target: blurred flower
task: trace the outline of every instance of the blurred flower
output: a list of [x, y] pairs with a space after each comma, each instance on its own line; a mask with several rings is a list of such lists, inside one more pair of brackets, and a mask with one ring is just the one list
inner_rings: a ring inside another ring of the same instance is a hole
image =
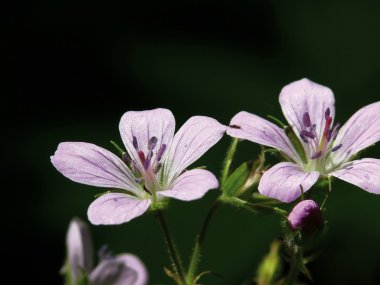
[[319, 205], [315, 201], [311, 200], [303, 200], [296, 205], [289, 214], [288, 219], [290, 227], [294, 230], [300, 229], [301, 230], [308, 234], [312, 234], [319, 228], [323, 225], [322, 214]]
[[115, 256], [108, 254], [100, 256], [99, 264], [94, 269], [92, 265], [93, 253], [91, 237], [87, 225], [80, 220], [75, 218], [70, 223], [66, 239], [68, 255], [68, 261], [66, 269], [71, 282], [69, 284], [75, 285], [80, 283], [86, 276], [91, 285], [143, 285], [147, 284], [148, 276], [145, 266], [137, 256], [130, 254], [122, 254]]
[[358, 186], [371, 193], [380, 194], [380, 160], [369, 158], [351, 161], [358, 152], [380, 140], [380, 102], [373, 103], [359, 110], [339, 129], [339, 124], [333, 125], [334, 113], [334, 96], [330, 89], [306, 79], [302, 79], [285, 86], [280, 93], [279, 100], [284, 114], [291, 127], [283, 129], [272, 123], [255, 115], [245, 112], [241, 112], [234, 116], [227, 132], [230, 136], [245, 139], [277, 149], [289, 161], [279, 163], [265, 172], [260, 181], [258, 189], [264, 195], [286, 202], [292, 202], [301, 195], [301, 189], [308, 191], [319, 178], [333, 176]]
[[218, 187], [218, 181], [212, 173], [204, 169], [184, 170], [221, 139], [226, 128], [214, 119], [202, 116], [191, 117], [179, 130], [174, 137], [175, 121], [171, 111], [164, 109], [157, 109], [146, 111], [134, 111], [126, 112], [121, 119], [119, 127], [122, 139], [126, 148], [127, 152], [123, 154], [123, 160], [107, 150], [92, 144], [81, 142], [68, 142], [60, 143], [56, 152], [51, 158], [52, 163], [63, 175], [72, 180], [81, 183], [101, 187], [115, 188], [120, 190], [102, 195], [91, 204], [88, 210], [89, 220], [94, 224], [121, 224], [141, 215], [150, 207], [154, 208], [166, 197], [187, 201], [201, 198], [207, 191]]

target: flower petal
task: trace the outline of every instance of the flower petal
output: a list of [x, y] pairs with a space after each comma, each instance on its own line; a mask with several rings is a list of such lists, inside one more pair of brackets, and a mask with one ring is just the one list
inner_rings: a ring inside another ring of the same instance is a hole
[[290, 125], [290, 126], [295, 128], [298, 136], [304, 128], [303, 119], [304, 114], [308, 112], [311, 124], [316, 124], [316, 132], [319, 140], [324, 129], [325, 123], [325, 113], [328, 107], [330, 110], [330, 116], [334, 119], [335, 110], [334, 106], [335, 102], [334, 95], [330, 88], [317, 84], [305, 78], [286, 85], [281, 91], [279, 98], [283, 113]]
[[203, 116], [193, 116], [185, 122], [185, 124], [179, 129], [174, 138], [166, 159], [165, 174], [169, 182], [170, 181], [177, 176], [188, 166], [198, 159], [209, 149], [221, 139], [226, 130], [226, 126], [222, 125], [216, 120], [212, 118]]
[[214, 175], [210, 172], [206, 170], [200, 169], [193, 169], [184, 173], [177, 178], [175, 180], [171, 189], [158, 192], [161, 196], [169, 197], [185, 201], [189, 201], [201, 198], [211, 189], [218, 188], [218, 181]]
[[305, 172], [297, 165], [293, 163], [286, 162], [282, 162], [275, 165], [264, 173], [260, 181], [258, 188], [259, 192], [264, 195], [273, 198], [277, 199], [283, 202], [291, 202], [301, 196], [301, 185], [304, 192], [308, 191], [318, 179], [319, 173], [315, 171], [311, 172]]
[[[175, 120], [171, 111], [166, 109], [158, 108], [158, 109], [143, 111], [130, 111], [125, 113], [122, 117], [119, 126], [120, 133], [124, 144], [128, 152], [135, 161], [143, 168], [137, 151], [141, 151], [147, 156], [148, 152], [148, 146], [149, 140], [153, 137], [157, 137], [157, 142], [153, 152], [153, 159], [163, 143], [168, 147], [172, 141], [175, 128]], [[135, 137], [138, 146], [138, 150], [135, 147], [133, 143], [133, 137]]]
[[132, 174], [120, 158], [109, 151], [90, 143], [78, 142], [63, 142], [65, 143], [60, 143], [57, 150], [53, 156], [51, 156], [51, 161], [55, 168], [66, 177], [76, 182], [94, 186], [124, 189], [132, 192], [137, 195], [141, 192], [135, 182]]
[[263, 145], [273, 147], [280, 150], [296, 162], [300, 162], [301, 160], [296, 152], [293, 147], [292, 144], [286, 135], [283, 129], [280, 128], [274, 124], [260, 117], [250, 113], [243, 111], [235, 115], [232, 119], [230, 123], [231, 127], [227, 130], [227, 134], [233, 137], [244, 139]]
[[138, 257], [134, 255], [130, 254], [122, 254], [107, 260], [102, 261], [94, 270], [90, 275], [90, 279], [93, 285], [143, 285], [147, 284], [148, 276], [147, 270], [144, 265]]
[[132, 254], [121, 254], [115, 257], [120, 262], [124, 262], [125, 266], [133, 270], [137, 273], [137, 278], [133, 285], [143, 285], [147, 284], [148, 278], [148, 273], [146, 268], [142, 261], [136, 256]]
[[345, 181], [355, 185], [371, 193], [380, 194], [380, 159], [364, 158], [365, 159], [355, 160], [350, 162], [342, 169], [332, 172], [331, 175]]
[[98, 198], [89, 206], [88, 213], [88, 217], [91, 223], [95, 225], [115, 225], [125, 223], [143, 214], [149, 207], [152, 202], [148, 199], [139, 199], [125, 194], [119, 193], [110, 193], [102, 195]]
[[78, 218], [74, 218], [70, 223], [66, 238], [66, 242], [68, 255], [68, 263], [70, 267], [70, 272], [74, 283], [77, 281], [83, 269], [87, 272], [91, 272], [92, 268], [93, 252], [91, 236], [87, 225]]
[[360, 109], [342, 126], [334, 143], [334, 145], [338, 145], [342, 144], [342, 147], [333, 154], [332, 158], [335, 164], [340, 164], [346, 161], [355, 154], [361, 150], [379, 141], [380, 139], [380, 102], [376, 102]]

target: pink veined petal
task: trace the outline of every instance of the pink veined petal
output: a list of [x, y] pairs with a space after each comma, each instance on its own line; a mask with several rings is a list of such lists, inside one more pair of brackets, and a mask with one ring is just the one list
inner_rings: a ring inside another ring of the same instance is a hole
[[133, 137], [135, 137], [138, 145], [138, 150], [143, 151], [146, 157], [148, 153], [148, 142], [154, 135], [157, 139], [157, 143], [153, 151], [153, 155], [152, 159], [154, 159], [162, 144], [165, 144], [167, 148], [168, 148], [173, 138], [175, 127], [175, 120], [171, 111], [166, 109], [158, 108], [158, 109], [143, 111], [130, 111], [125, 113], [122, 117], [119, 126], [120, 134], [124, 144], [128, 152], [135, 161], [140, 164], [141, 169], [143, 167], [137, 151], [133, 144]]
[[264, 173], [259, 183], [258, 189], [260, 193], [264, 195], [272, 198], [277, 199], [283, 202], [291, 202], [300, 197], [302, 192], [300, 184], [302, 185], [303, 191], [306, 192], [315, 184], [319, 177], [319, 172], [314, 171], [312, 172], [305, 172], [297, 165], [293, 163], [287, 162], [282, 162], [275, 165]]
[[198, 159], [221, 139], [226, 130], [226, 126], [222, 125], [216, 120], [212, 118], [204, 116], [193, 116], [187, 120], [175, 135], [167, 156], [165, 166], [164, 172], [169, 182], [183, 171], [186, 167], [190, 165]]
[[342, 147], [333, 154], [332, 157], [333, 162], [338, 165], [346, 161], [361, 150], [379, 141], [380, 139], [380, 102], [376, 102], [362, 108], [355, 113], [341, 128], [335, 141], [334, 145], [338, 145], [342, 144]]
[[65, 176], [73, 181], [89, 185], [100, 187], [105, 187], [122, 189], [130, 191], [137, 195], [141, 192], [135, 182], [132, 173], [126, 166], [122, 160], [112, 153], [107, 150], [90, 143], [78, 142], [64, 142], [59, 144], [58, 148], [53, 156], [51, 156], [51, 161], [55, 168]]
[[68, 260], [70, 268], [70, 272], [74, 283], [77, 281], [83, 269], [88, 272], [92, 271], [93, 250], [92, 245], [92, 241], [90, 233], [87, 225], [78, 218], [74, 218], [70, 223], [66, 238], [66, 242], [68, 255]]
[[135, 285], [138, 278], [138, 273], [131, 268], [126, 266], [124, 262], [119, 260], [116, 258], [112, 258], [103, 261], [94, 269], [89, 276], [92, 285]]
[[[305, 78], [286, 85], [281, 91], [279, 96], [279, 100], [283, 113], [290, 125], [295, 128], [295, 131], [299, 137], [299, 133], [304, 129], [303, 120], [303, 116], [307, 111], [309, 114], [310, 120], [312, 124], [316, 124], [316, 131], [318, 139], [320, 139], [324, 129], [325, 123], [325, 112], [328, 107], [330, 110], [330, 115], [334, 120], [335, 109], [334, 105], [335, 101], [333, 93], [330, 88], [317, 84]], [[305, 143], [301, 140], [303, 144]]]
[[148, 273], [146, 268], [142, 261], [136, 256], [132, 254], [121, 254], [115, 257], [120, 262], [124, 263], [126, 267], [130, 268], [131, 269], [137, 273], [137, 278], [133, 285], [143, 285], [147, 284], [148, 280]]
[[355, 160], [348, 163], [342, 169], [332, 172], [331, 175], [335, 177], [355, 185], [363, 189], [368, 192], [376, 194], [380, 194], [380, 160], [371, 158], [363, 158], [365, 159]]
[[206, 170], [200, 169], [193, 169], [184, 173], [177, 178], [175, 180], [171, 189], [158, 192], [158, 194], [163, 196], [185, 201], [189, 201], [201, 198], [206, 194], [209, 190], [218, 188], [218, 181], [214, 175], [210, 172]]
[[148, 210], [152, 200], [146, 199], [142, 199], [136, 198], [126, 194], [120, 193], [108, 193], [103, 195], [98, 198], [89, 206], [87, 214], [89, 219], [92, 224], [97, 225], [116, 225], [128, 222], [133, 219], [141, 215]]
[[273, 147], [280, 150], [296, 162], [301, 162], [299, 156], [294, 149], [290, 141], [283, 130], [274, 124], [260, 117], [250, 113], [243, 111], [235, 115], [232, 119], [230, 123], [231, 127], [227, 130], [227, 134], [233, 137], [244, 139], [263, 145]]

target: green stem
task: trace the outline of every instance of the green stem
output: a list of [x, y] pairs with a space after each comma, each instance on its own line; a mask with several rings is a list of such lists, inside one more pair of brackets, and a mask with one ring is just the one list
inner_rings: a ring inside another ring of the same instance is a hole
[[231, 143], [227, 152], [226, 158], [225, 158], [221, 176], [221, 182], [222, 186], [223, 186], [228, 176], [228, 175], [233, 158], [237, 148], [238, 140], [237, 138], [233, 138]]
[[284, 218], [287, 219], [287, 215], [288, 215], [287, 211], [284, 210], [280, 208], [262, 204], [258, 203], [252, 203], [241, 199], [236, 197], [232, 197], [230, 200], [232, 204], [234, 204], [237, 206], [241, 206], [247, 209], [257, 210], [255, 209], [260, 208], [271, 210], [277, 214], [278, 214]]
[[164, 214], [161, 210], [157, 210], [155, 215], [159, 222], [164, 238], [169, 254], [172, 263], [173, 269], [175, 274], [179, 277], [181, 284], [186, 284], [184, 272], [180, 259], [180, 258], [175, 246], [174, 241], [170, 233]]
[[190, 261], [189, 266], [186, 277], [188, 284], [192, 284], [197, 270], [198, 265], [200, 261], [201, 254], [201, 250], [207, 231], [210, 222], [212, 217], [217, 210], [220, 206], [221, 205], [221, 201], [220, 200], [216, 200], [210, 208], [204, 220], [199, 234], [197, 237], [196, 241]]
[[299, 263], [301, 262], [303, 254], [302, 249], [300, 248], [297, 253], [296, 253], [292, 256], [291, 267], [289, 274], [285, 283], [287, 285], [295, 285], [298, 278], [299, 272], [298, 267], [299, 269]]

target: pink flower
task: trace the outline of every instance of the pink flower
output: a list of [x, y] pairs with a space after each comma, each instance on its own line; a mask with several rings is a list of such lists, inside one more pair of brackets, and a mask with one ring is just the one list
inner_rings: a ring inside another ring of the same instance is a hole
[[[230, 136], [244, 139], [278, 149], [288, 161], [279, 163], [265, 172], [260, 181], [258, 189], [264, 195], [286, 202], [292, 202], [301, 195], [301, 185], [304, 191], [309, 190], [320, 177], [333, 176], [358, 186], [371, 193], [380, 194], [380, 159], [365, 158], [351, 161], [358, 152], [380, 140], [380, 102], [373, 103], [359, 110], [339, 129], [339, 124], [334, 124], [334, 95], [330, 89], [306, 79], [302, 79], [285, 86], [280, 93], [279, 99], [284, 115], [297, 136], [302, 150], [297, 152], [296, 147], [281, 128], [274, 124], [255, 115], [245, 112], [241, 112], [234, 116], [227, 132]], [[306, 157], [303, 159], [303, 151]]]
[[319, 228], [323, 225], [322, 213], [318, 205], [315, 201], [311, 200], [303, 200], [296, 205], [289, 214], [288, 219], [289, 224], [293, 231], [294, 230], [300, 229], [308, 234], [312, 234]]
[[91, 284], [96, 285], [143, 285], [147, 284], [148, 274], [144, 265], [138, 257], [132, 254], [122, 254], [115, 256], [109, 254], [106, 256], [100, 256], [100, 262], [94, 269], [92, 265], [93, 254], [92, 241], [87, 225], [78, 219], [73, 219], [70, 224], [67, 234], [66, 243], [67, 243], [68, 259], [66, 270], [68, 270], [69, 275], [72, 282], [69, 284], [76, 284], [83, 278], [83, 274], [86, 274]]
[[88, 210], [88, 217], [92, 224], [121, 224], [141, 215], [150, 207], [155, 208], [167, 197], [188, 201], [201, 198], [207, 191], [218, 187], [218, 182], [215, 176], [209, 171], [202, 169], [184, 170], [221, 139], [226, 128], [214, 119], [202, 116], [191, 117], [178, 131], [174, 137], [175, 121], [171, 111], [164, 109], [155, 109], [147, 111], [134, 111], [126, 112], [121, 119], [119, 126], [121, 136], [127, 151], [124, 155], [123, 160], [107, 150], [92, 144], [81, 142], [66, 142], [59, 144], [58, 148], [51, 160], [56, 169], [68, 178], [76, 182], [101, 187], [116, 189], [97, 198], [90, 206]]

